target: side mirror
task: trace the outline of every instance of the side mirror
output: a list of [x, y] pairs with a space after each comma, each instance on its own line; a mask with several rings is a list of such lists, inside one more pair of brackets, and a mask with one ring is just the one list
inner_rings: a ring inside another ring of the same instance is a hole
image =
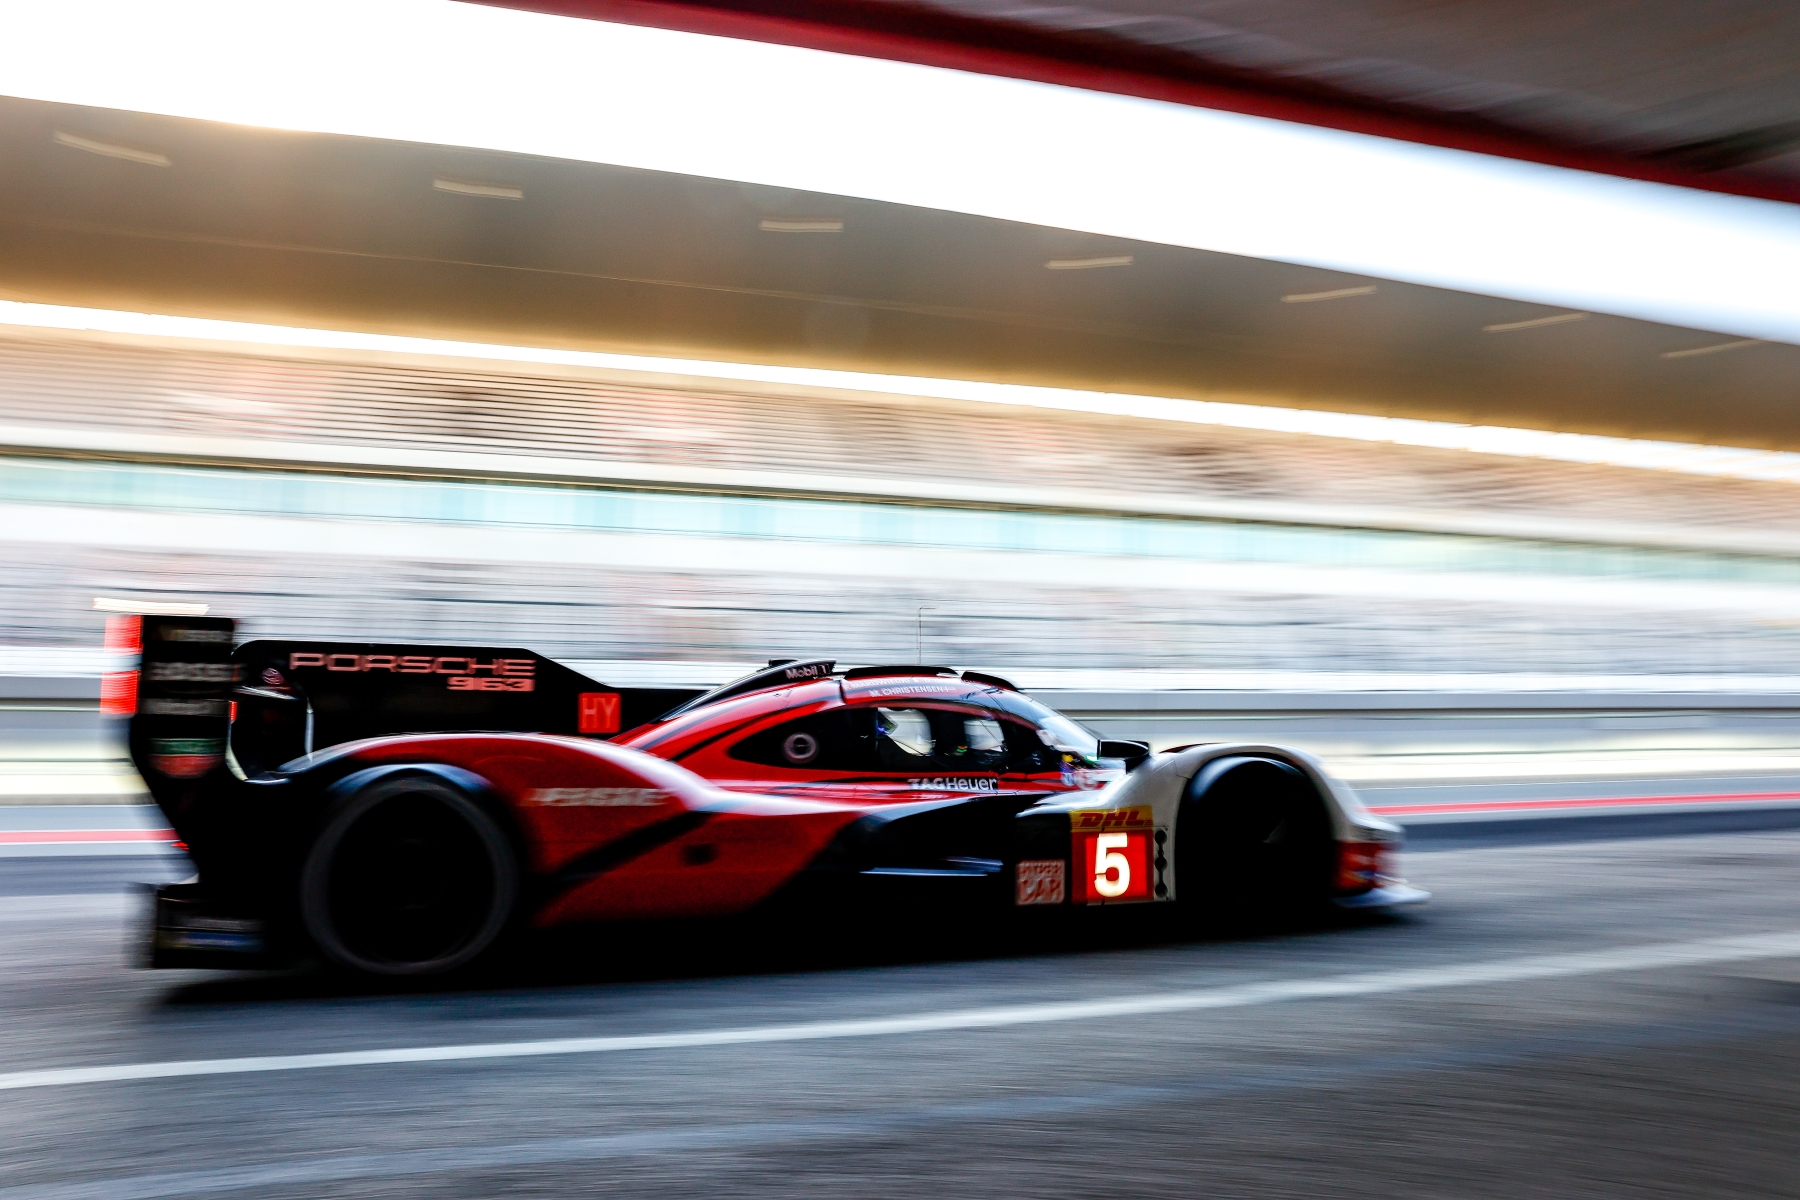
[[1127, 773], [1136, 769], [1151, 755], [1151, 747], [1146, 742], [1127, 740], [1102, 740], [1099, 746], [1099, 757], [1123, 760]]

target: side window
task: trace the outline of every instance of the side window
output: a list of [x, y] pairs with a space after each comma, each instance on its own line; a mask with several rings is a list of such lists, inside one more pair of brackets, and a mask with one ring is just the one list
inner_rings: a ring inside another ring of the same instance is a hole
[[931, 769], [935, 764], [934, 755], [942, 723], [934, 730], [929, 710], [879, 707], [874, 710], [874, 746], [880, 770], [895, 771]]
[[1001, 722], [986, 714], [944, 709], [880, 708], [874, 710], [875, 749], [881, 771], [919, 771], [997, 773], [1004, 770], [1008, 754], [1006, 737]]
[[1008, 755], [1005, 731], [1001, 722], [991, 717], [960, 713], [959, 717], [963, 735], [963, 743], [958, 753], [965, 754], [969, 769], [998, 772], [1006, 768]]
[[[830, 711], [790, 721], [740, 740], [728, 753], [736, 759], [782, 768], [877, 773], [1004, 772], [1023, 746], [1033, 756], [1047, 750], [1027, 727], [979, 712], [902, 707], [862, 707]], [[1046, 769], [1055, 770], [1058, 762], [1053, 758]]]

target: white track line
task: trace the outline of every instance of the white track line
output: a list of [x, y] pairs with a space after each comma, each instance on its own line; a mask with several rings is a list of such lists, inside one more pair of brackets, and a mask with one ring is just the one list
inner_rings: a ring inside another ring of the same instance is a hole
[[1235, 1008], [1285, 1001], [1365, 996], [1441, 988], [1583, 976], [1605, 972], [1687, 966], [1800, 956], [1800, 929], [1759, 935], [1626, 947], [1456, 965], [1435, 966], [1095, 1000], [961, 1010], [893, 1017], [627, 1036], [589, 1037], [520, 1042], [391, 1048], [307, 1054], [54, 1068], [0, 1074], [0, 1091], [180, 1077], [241, 1074], [410, 1063], [447, 1062], [802, 1041], [989, 1028], [1099, 1018]]

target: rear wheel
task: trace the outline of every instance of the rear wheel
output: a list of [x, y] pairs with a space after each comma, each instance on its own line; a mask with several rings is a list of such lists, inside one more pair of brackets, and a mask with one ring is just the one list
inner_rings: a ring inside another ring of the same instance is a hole
[[464, 792], [426, 774], [384, 778], [350, 795], [328, 818], [302, 867], [301, 910], [306, 931], [326, 957], [337, 965], [380, 976], [418, 976], [444, 973], [468, 965], [494, 946], [509, 924], [518, 895], [518, 865], [511, 843], [496, 821]]
[[1227, 920], [1248, 921], [1290, 918], [1319, 907], [1328, 895], [1333, 867], [1334, 843], [1326, 809], [1311, 781], [1290, 765], [1265, 759], [1240, 759], [1211, 764], [1196, 777], [1182, 803], [1177, 826], [1176, 887], [1184, 908]]

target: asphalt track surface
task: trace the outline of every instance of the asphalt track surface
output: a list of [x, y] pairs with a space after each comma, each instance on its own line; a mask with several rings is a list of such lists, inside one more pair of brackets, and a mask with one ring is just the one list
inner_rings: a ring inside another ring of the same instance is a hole
[[0, 1200], [165, 1197], [522, 1197], [1749, 1196], [1800, 1196], [1800, 830], [1707, 831], [1648, 825], [1565, 842], [1530, 834], [1418, 843], [1407, 870], [1436, 897], [1404, 917], [1200, 936], [1124, 919], [1026, 934], [934, 918], [836, 928], [687, 926], [537, 943], [502, 976], [440, 988], [364, 989], [314, 971], [240, 976], [129, 970], [123, 882], [170, 872], [152, 859], [19, 858], [0, 863]]

